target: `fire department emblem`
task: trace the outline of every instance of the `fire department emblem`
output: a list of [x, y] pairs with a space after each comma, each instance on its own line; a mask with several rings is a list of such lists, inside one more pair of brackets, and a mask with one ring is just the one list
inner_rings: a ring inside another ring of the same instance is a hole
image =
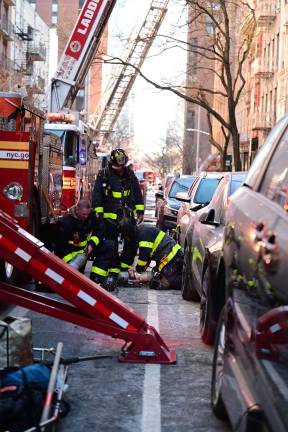
[[76, 53], [80, 51], [81, 49], [81, 43], [78, 41], [72, 41], [70, 44], [70, 48], [73, 53]]

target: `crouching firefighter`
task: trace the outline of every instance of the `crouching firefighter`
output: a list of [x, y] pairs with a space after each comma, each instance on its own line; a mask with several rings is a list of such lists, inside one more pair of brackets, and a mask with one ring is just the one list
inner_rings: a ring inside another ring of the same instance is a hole
[[[136, 218], [137, 223], [143, 222], [144, 207], [143, 198], [138, 180], [133, 171], [126, 166], [128, 158], [123, 149], [116, 149], [111, 152], [109, 165], [98, 173], [94, 187], [92, 199], [92, 206], [99, 218], [103, 218], [106, 230], [105, 234], [105, 238], [118, 242], [118, 238], [120, 231], [120, 224], [123, 219], [132, 219]], [[120, 258], [121, 266], [121, 271], [129, 269], [129, 263], [125, 261], [126, 251], [132, 247], [124, 240], [123, 252]], [[118, 272], [121, 272], [119, 267]]]
[[88, 258], [93, 259], [90, 275], [90, 279], [99, 284], [108, 291], [114, 291], [117, 286], [117, 282], [114, 271], [114, 267], [118, 265], [118, 259], [117, 244], [110, 240], [103, 240], [105, 229], [102, 222], [97, 219], [94, 211], [92, 211], [89, 200], [80, 200], [77, 205], [71, 208], [68, 214], [63, 217], [58, 223], [55, 239], [55, 247], [54, 251], [56, 255], [63, 259], [64, 262], [84, 273], [84, 271]]
[[136, 264], [136, 269], [128, 270], [131, 277], [135, 276], [137, 279], [137, 274], [142, 273], [147, 269], [151, 261], [156, 261], [156, 266], [153, 270], [153, 275], [150, 284], [150, 288], [159, 289], [181, 289], [181, 282], [184, 256], [180, 245], [170, 236], [164, 232], [153, 226], [148, 224], [137, 225], [127, 224], [122, 225], [122, 233], [123, 237], [134, 241], [137, 245], [139, 249], [139, 253], [138, 260]]

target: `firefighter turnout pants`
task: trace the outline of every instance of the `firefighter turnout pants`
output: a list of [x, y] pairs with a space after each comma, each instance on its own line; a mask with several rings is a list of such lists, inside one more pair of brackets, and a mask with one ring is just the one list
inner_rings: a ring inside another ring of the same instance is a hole
[[90, 277], [92, 280], [105, 278], [109, 275], [113, 274], [114, 275], [118, 273], [118, 265], [119, 261], [118, 254], [118, 244], [111, 240], [103, 240], [95, 249], [93, 262], [90, 273]]

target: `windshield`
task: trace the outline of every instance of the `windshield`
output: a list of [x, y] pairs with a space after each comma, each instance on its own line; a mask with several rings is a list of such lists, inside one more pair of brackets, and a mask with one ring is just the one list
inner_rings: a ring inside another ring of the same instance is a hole
[[78, 136], [76, 132], [77, 131], [65, 130], [59, 130], [49, 129], [49, 130], [60, 138], [63, 148], [63, 160], [64, 166], [76, 167], [78, 160], [77, 154], [78, 150]]
[[214, 178], [215, 179], [203, 178], [200, 183], [195, 196], [194, 201], [197, 204], [203, 204], [208, 203], [210, 202], [218, 184], [220, 179]]
[[177, 178], [173, 183], [169, 192], [169, 198], [176, 198], [176, 194], [179, 192], [187, 192], [191, 185], [194, 180], [194, 177], [187, 178], [183, 178], [179, 177], [181, 178]]

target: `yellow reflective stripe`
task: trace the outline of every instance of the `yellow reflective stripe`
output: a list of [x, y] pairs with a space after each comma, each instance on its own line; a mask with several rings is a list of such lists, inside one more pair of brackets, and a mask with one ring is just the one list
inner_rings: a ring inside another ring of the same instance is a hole
[[124, 196], [129, 196], [131, 192], [130, 190], [124, 190], [123, 195]]
[[67, 263], [73, 259], [73, 258], [79, 254], [83, 254], [84, 252], [84, 250], [78, 250], [80, 251], [75, 251], [69, 254], [68, 254], [62, 258], [65, 263]]
[[114, 273], [119, 274], [120, 273], [120, 269], [118, 268], [109, 268], [108, 271], [110, 273]]
[[117, 214], [115, 213], [104, 213], [104, 218], [108, 218], [116, 220], [117, 218]]
[[96, 213], [103, 213], [104, 212], [104, 208], [102, 207], [96, 207], [95, 210]]
[[144, 211], [144, 204], [136, 204], [135, 207], [135, 209], [140, 211]]
[[0, 168], [15, 169], [28, 169], [28, 160], [27, 162], [19, 160], [16, 160], [12, 161], [8, 160], [4, 161], [5, 160], [0, 160]]
[[159, 245], [165, 236], [165, 232], [164, 231], [160, 231], [157, 236], [154, 242], [152, 251], [151, 252], [150, 256], [152, 257], [156, 250]]
[[192, 261], [195, 262], [198, 260], [201, 262], [203, 261], [203, 258], [200, 252], [200, 251], [196, 245], [193, 250]]
[[143, 266], [143, 267], [147, 265], [147, 263], [149, 262], [145, 261], [138, 259], [137, 264], [139, 266]]
[[139, 243], [139, 247], [142, 247], [151, 248], [152, 250], [153, 246], [153, 242], [141, 241]]
[[122, 198], [122, 193], [121, 192], [113, 191], [112, 192], [112, 196], [115, 198]]
[[86, 240], [82, 242], [80, 242], [76, 244], [72, 241], [68, 241], [68, 244], [73, 245], [79, 247], [79, 246], [84, 247], [87, 245], [87, 240]]
[[91, 236], [89, 240], [94, 242], [97, 247], [100, 242], [99, 238], [96, 236]]
[[121, 262], [121, 269], [128, 269], [132, 266], [131, 265]]
[[158, 267], [159, 271], [161, 271], [165, 265], [166, 265], [174, 258], [176, 254], [181, 248], [182, 247], [178, 244], [176, 244], [172, 249], [169, 254], [161, 259], [160, 264]]
[[106, 277], [108, 275], [108, 271], [101, 269], [100, 267], [92, 266], [91, 269], [91, 273], [93, 273]]

